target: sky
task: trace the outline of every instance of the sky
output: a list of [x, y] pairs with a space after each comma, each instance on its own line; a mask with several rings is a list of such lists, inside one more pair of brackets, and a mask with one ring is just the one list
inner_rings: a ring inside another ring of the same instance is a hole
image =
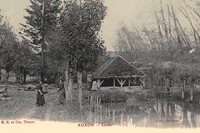
[[[134, 26], [135, 27], [143, 25], [148, 24], [148, 22], [152, 17], [153, 16], [150, 11], [150, 8], [154, 7], [153, 6], [153, 0], [104, 0], [105, 4], [108, 8], [107, 12], [107, 16], [105, 17], [104, 22], [102, 25], [102, 37], [105, 41], [105, 45], [108, 51], [112, 51], [114, 50], [113, 45], [115, 45], [116, 35], [116, 34], [120, 27], [124, 25], [130, 26], [130, 27]], [[26, 12], [24, 9], [30, 4], [29, 0], [0, 0], [0, 8], [7, 17], [10, 22], [11, 26], [12, 25], [16, 31], [19, 31], [20, 25], [18, 24], [22, 23], [25, 23], [23, 16], [28, 14]], [[176, 0], [177, 5], [179, 0]], [[154, 0], [157, 1], [159, 0]]]

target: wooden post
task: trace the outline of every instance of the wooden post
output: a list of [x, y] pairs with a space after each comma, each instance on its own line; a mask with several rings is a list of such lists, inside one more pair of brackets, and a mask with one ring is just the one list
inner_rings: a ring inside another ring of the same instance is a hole
[[126, 78], [123, 82], [123, 79], [119, 80], [118, 78], [117, 80], [120, 84], [121, 88], [123, 88], [123, 86], [126, 81]]
[[128, 78], [128, 83], [130, 88], [130, 78]]
[[115, 110], [113, 110], [112, 112], [113, 118], [112, 116], [113, 119], [112, 120], [114, 125], [115, 121]]
[[97, 95], [97, 99], [96, 103], [97, 101], [96, 106], [99, 106], [98, 102], [99, 104], [98, 100], [98, 96]]
[[93, 108], [93, 96], [90, 96], [90, 104]]
[[103, 116], [103, 108], [104, 107], [100, 106], [100, 118], [102, 122]]
[[140, 84], [141, 88], [141, 89], [145, 87], [145, 82], [143, 77], [140, 77], [139, 80], [142, 84], [141, 86]]
[[102, 104], [101, 103], [101, 98], [99, 98], [98, 105]]
[[108, 108], [106, 106], [105, 111], [105, 118], [109, 117], [108, 116]]
[[122, 111], [121, 118], [121, 126], [123, 126], [123, 113]]
[[109, 107], [108, 110], [108, 117], [112, 116], [111, 115]]
[[94, 109], [94, 123], [97, 123], [97, 116], [98, 118], [97, 114], [97, 110], [95, 106], [94, 107], [95, 111]]
[[122, 80], [121, 78], [120, 83], [121, 89], [123, 86], [123, 78]]
[[100, 79], [98, 79], [97, 82], [97, 87], [99, 90], [100, 86]]
[[145, 78], [142, 78], [142, 79], [143, 82], [142, 82], [144, 89], [146, 86]]
[[99, 78], [97, 81], [97, 88], [99, 89], [103, 83], [104, 81], [104, 80], [103, 78], [101, 82]]

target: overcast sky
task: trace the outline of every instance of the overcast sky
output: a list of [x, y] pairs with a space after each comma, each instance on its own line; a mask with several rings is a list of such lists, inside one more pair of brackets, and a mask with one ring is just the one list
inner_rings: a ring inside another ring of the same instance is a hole
[[[151, 9], [153, 5], [152, 0], [104, 0], [105, 4], [108, 8], [107, 13], [107, 15], [102, 26], [102, 34], [104, 41], [105, 39], [105, 44], [107, 48], [107, 50], [115, 50], [113, 49], [113, 45], [115, 42], [116, 36], [116, 32], [122, 25], [135, 26], [140, 26], [145, 23], [148, 24], [148, 20], [152, 17], [150, 12], [149, 14], [150, 7]], [[19, 23], [24, 23], [25, 21], [23, 17], [26, 13], [24, 9], [30, 4], [29, 0], [0, 0], [0, 7], [6, 15], [10, 21], [11, 25], [13, 25], [16, 30], [20, 29], [19, 28]], [[180, 2], [180, 0], [175, 0], [176, 2], [175, 1], [176, 4]], [[159, 0], [154, 0], [157, 1]]]

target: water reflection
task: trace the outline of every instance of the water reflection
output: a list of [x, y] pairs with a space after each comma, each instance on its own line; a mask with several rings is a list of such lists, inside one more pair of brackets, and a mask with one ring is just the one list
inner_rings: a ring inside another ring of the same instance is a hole
[[200, 108], [199, 104], [194, 105], [181, 102], [164, 101], [159, 99], [158, 99], [154, 101], [139, 102], [134, 100], [129, 100], [125, 103], [107, 103], [101, 104], [101, 103], [100, 99], [96, 98], [92, 98], [92, 100], [90, 99], [89, 105], [85, 106], [84, 107], [85, 116], [84, 120], [88, 123], [111, 124], [122, 126], [146, 127], [161, 127], [159, 128], [168, 127], [183, 127], [187, 128], [190, 127], [200, 127], [200, 113], [199, 115]]

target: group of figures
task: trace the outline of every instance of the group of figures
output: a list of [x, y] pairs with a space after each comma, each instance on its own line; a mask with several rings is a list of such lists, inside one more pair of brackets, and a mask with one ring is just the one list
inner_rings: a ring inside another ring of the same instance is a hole
[[[43, 89], [42, 82], [39, 82], [38, 86], [37, 84], [37, 91], [36, 102], [36, 106], [44, 106], [45, 104], [45, 100], [44, 95], [45, 93]], [[60, 104], [64, 104], [64, 102], [66, 98], [65, 90], [64, 85], [64, 80], [62, 79], [60, 79], [60, 82], [58, 86], [58, 91], [59, 97], [58, 95], [58, 100]]]

